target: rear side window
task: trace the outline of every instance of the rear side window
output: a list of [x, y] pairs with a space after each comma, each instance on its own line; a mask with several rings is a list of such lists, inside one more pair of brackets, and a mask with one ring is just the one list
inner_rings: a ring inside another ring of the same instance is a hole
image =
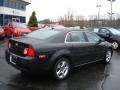
[[70, 32], [68, 35], [67, 33], [66, 42], [71, 42], [71, 37]]
[[66, 42], [70, 42], [71, 39], [71, 42], [86, 42], [86, 40], [83, 34], [83, 32], [74, 31], [69, 34], [68, 35], [66, 41]]
[[43, 39], [41, 40], [47, 39], [59, 33], [60, 33], [60, 31], [50, 30], [39, 30], [35, 31], [25, 36], [28, 37], [29, 37], [37, 39]]

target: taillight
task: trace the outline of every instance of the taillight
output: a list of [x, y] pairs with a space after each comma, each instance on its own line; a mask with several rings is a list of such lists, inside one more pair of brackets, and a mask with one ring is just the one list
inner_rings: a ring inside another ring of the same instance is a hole
[[23, 54], [30, 57], [35, 57], [35, 52], [32, 46], [27, 47], [29, 48], [25, 48]]
[[11, 46], [12, 46], [10, 41], [8, 41], [8, 47], [10, 50]]

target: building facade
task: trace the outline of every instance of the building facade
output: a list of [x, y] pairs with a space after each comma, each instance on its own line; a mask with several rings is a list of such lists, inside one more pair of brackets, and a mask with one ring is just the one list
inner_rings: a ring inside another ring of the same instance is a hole
[[26, 21], [26, 13], [25, 15], [26, 11], [26, 5], [30, 4], [31, 2], [31, 0], [0, 0], [0, 25], [4, 26], [6, 24], [9, 22], [14, 21], [25, 23]]

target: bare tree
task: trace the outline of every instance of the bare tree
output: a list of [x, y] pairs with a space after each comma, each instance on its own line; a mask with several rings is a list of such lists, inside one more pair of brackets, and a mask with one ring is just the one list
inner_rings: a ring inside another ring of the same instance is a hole
[[89, 17], [87, 21], [83, 15], [79, 15], [75, 16], [74, 15], [72, 11], [68, 11], [67, 14], [66, 14], [63, 16], [59, 18], [59, 23], [60, 23], [66, 26], [67, 27], [80, 26], [81, 28], [86, 27], [101, 27], [99, 26], [107, 27], [105, 26], [110, 27], [120, 28], [120, 17], [119, 13], [118, 16], [117, 14], [115, 18], [113, 18], [112, 23], [112, 27], [111, 25], [111, 21], [108, 17], [108, 16], [105, 15], [104, 14], [100, 20], [97, 19], [97, 15], [89, 15]]

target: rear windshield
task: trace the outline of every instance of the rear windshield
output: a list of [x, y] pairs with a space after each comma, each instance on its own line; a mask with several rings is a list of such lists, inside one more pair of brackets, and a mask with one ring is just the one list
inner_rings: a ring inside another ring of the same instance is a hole
[[59, 33], [61, 31], [49, 30], [39, 30], [35, 31], [25, 36], [28, 37], [29, 37], [37, 39], [43, 39], [41, 40], [47, 39]]
[[27, 28], [27, 26], [22, 23], [13, 23], [13, 26], [16, 28]]

